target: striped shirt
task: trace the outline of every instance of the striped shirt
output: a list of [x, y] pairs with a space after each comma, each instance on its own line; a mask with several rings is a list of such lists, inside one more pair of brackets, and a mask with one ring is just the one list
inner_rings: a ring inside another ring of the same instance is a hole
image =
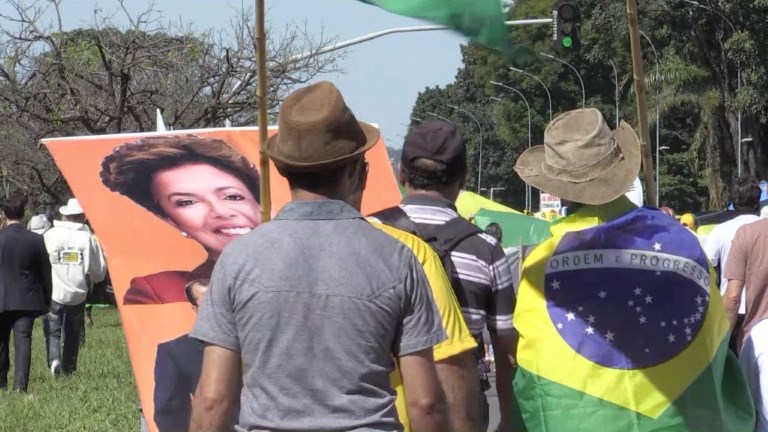
[[[511, 262], [495, 238], [485, 233], [479, 233], [461, 242], [450, 254], [454, 269], [450, 277], [464, 316], [471, 333], [476, 336], [481, 334], [486, 324], [490, 334], [509, 335], [513, 333], [512, 318], [515, 303], [514, 282]], [[460, 217], [454, 205], [447, 200], [428, 196], [411, 196], [405, 198], [400, 206], [424, 235], [452, 219]]]

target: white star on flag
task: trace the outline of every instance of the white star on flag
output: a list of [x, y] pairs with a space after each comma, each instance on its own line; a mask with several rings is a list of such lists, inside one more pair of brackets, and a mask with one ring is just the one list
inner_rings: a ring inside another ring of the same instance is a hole
[[698, 311], [702, 313], [704, 312], [704, 308], [703, 306], [699, 306], [698, 309]]
[[677, 325], [677, 321], [675, 320], [673, 320], [672, 323], [675, 327]]
[[696, 313], [695, 316], [696, 320], [700, 320], [702, 315], [700, 313]]
[[688, 342], [689, 341], [693, 340], [692, 339], [692, 338], [689, 334], [687, 337]]
[[685, 333], [689, 335], [690, 335], [692, 330], [691, 331], [690, 327], [686, 327], [685, 329]]
[[639, 312], [637, 313], [641, 312], [642, 308], [638, 306], [638, 307], [635, 308], [636, 312]]
[[592, 335], [594, 334], [594, 329], [590, 326], [586, 328], [585, 331], [587, 334]]
[[606, 299], [607, 293], [604, 291], [600, 291], [598, 295], [599, 297], [604, 299], [605, 297]]
[[703, 298], [701, 296], [697, 296], [695, 299], [698, 304], [701, 304], [703, 300]]
[[559, 290], [560, 288], [560, 281], [556, 280], [553, 280], [551, 284], [551, 287], [555, 290]]
[[640, 324], [645, 324], [647, 320], [646, 317], [641, 315], [639, 319]]
[[566, 316], [569, 322], [570, 321], [575, 320], [575, 314], [572, 312], [568, 312], [566, 315]]
[[595, 318], [593, 315], [590, 315], [587, 320], [590, 324], [594, 324], [596, 319]]
[[641, 288], [637, 287], [636, 288], [634, 291], [634, 294], [638, 296], [639, 296], [643, 293], [642, 292]]
[[653, 303], [652, 302], [652, 297], [649, 295], [648, 294], [645, 298], [646, 305], [647, 304]]
[[562, 329], [563, 328], [563, 324], [561, 323], [557, 323], [557, 327], [558, 329]]
[[609, 341], [613, 341], [614, 339], [615, 334], [613, 332], [609, 331], [608, 331], [605, 336], [606, 340]]
[[686, 317], [683, 321], [685, 325], [686, 323], [686, 326], [689, 322], [689, 321]]
[[661, 327], [666, 327], [666, 323], [667, 322], [663, 321], [660, 323]]
[[669, 334], [667, 338], [671, 344], [672, 343], [675, 342], [676, 338], [673, 334]]
[[659, 251], [661, 250], [662, 246], [660, 243], [656, 242], [655, 242], [653, 246], [654, 250], [658, 252]]
[[634, 301], [632, 300], [630, 300], [629, 299], [628, 304], [630, 307], [633, 306], [634, 306]]
[[580, 307], [577, 307], [577, 310], [580, 312], [582, 312], [584, 308], [582, 306], [578, 306]]

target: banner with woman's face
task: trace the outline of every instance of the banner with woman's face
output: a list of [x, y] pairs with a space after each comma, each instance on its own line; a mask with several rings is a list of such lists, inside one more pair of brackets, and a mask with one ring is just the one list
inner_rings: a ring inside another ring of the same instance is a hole
[[[210, 274], [220, 253], [232, 240], [251, 231], [261, 224], [258, 128], [225, 128], [200, 130], [48, 139], [43, 140], [85, 212], [105, 251], [144, 413], [153, 430], [186, 430], [192, 393], [199, 377], [202, 345], [186, 336], [195, 320], [195, 306], [205, 291]], [[369, 176], [362, 203], [362, 214], [368, 214], [397, 204], [401, 196], [382, 139], [365, 155], [369, 165]], [[287, 183], [271, 164], [270, 183], [273, 216], [291, 198]]]

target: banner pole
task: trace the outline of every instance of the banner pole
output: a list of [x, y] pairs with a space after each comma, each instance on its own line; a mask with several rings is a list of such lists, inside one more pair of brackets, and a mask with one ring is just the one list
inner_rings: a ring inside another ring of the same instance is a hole
[[648, 123], [647, 108], [644, 80], [644, 74], [638, 21], [637, 6], [637, 0], [627, 0], [627, 9], [632, 58], [635, 92], [637, 104], [639, 137], [641, 145], [642, 163], [646, 193], [648, 198], [646, 202], [651, 203], [656, 203], [656, 186], [651, 145], [650, 140], [650, 132]]
[[257, 81], [258, 125], [259, 130], [260, 162], [260, 193], [261, 215], [262, 223], [270, 221], [271, 215], [270, 174], [270, 166], [266, 148], [268, 137], [267, 86], [266, 49], [265, 14], [265, 0], [256, 0], [256, 8], [255, 30], [257, 58], [257, 66], [258, 70]]

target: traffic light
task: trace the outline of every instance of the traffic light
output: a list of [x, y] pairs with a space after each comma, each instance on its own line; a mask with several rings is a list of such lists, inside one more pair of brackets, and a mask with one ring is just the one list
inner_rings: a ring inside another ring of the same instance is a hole
[[580, 44], [579, 38], [580, 34], [581, 20], [577, 0], [556, 0], [553, 4], [552, 14], [553, 20], [553, 43], [554, 49], [564, 51], [569, 51], [578, 49]]

